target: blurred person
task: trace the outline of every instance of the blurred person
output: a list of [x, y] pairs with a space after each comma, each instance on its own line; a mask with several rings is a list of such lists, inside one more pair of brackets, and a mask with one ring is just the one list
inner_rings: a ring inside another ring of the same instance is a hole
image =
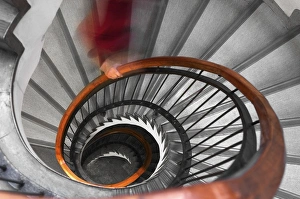
[[92, 58], [93, 60], [100, 68], [104, 72], [106, 76], [113, 79], [121, 77], [123, 76], [117, 69], [118, 66], [128, 62], [128, 56], [130, 39], [131, 21], [132, 6], [133, 0], [95, 0], [94, 5], [91, 11], [83, 21], [79, 24], [78, 31], [80, 36], [84, 44], [88, 50], [88, 57]]

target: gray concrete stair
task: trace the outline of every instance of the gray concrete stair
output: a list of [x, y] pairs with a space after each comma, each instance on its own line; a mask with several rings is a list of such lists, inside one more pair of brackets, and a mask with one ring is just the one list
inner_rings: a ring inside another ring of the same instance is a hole
[[[194, 0], [190, 1], [169, 0], [166, 6], [160, 5], [161, 12], [163, 17], [157, 35], [151, 32], [153, 15], [157, 11], [141, 7], [133, 13], [135, 25], [140, 26], [140, 33], [136, 32], [136, 37], [142, 40], [140, 45], [150, 41], [154, 52], [149, 51], [144, 54], [145, 57], [170, 55], [175, 56], [179, 55], [205, 59], [233, 69], [240, 73], [265, 95], [271, 104], [281, 121], [285, 135], [287, 152], [287, 163], [285, 175], [276, 198], [300, 198], [298, 183], [300, 179], [295, 173], [299, 173], [300, 152], [298, 145], [300, 141], [297, 135], [299, 131], [299, 99], [300, 73], [299, 67], [300, 37], [300, 28], [291, 28], [284, 24], [280, 18], [264, 1], [256, 0], [247, 0], [221, 1], [217, 0], [205, 1]], [[26, 134], [34, 149], [43, 161], [55, 170], [60, 170], [55, 166], [50, 165], [55, 161], [54, 153], [49, 145], [54, 146], [57, 127], [64, 111], [73, 99], [87, 83], [91, 81], [100, 74], [98, 67], [87, 58], [86, 52], [76, 33], [76, 28], [91, 7], [91, 3], [83, 0], [75, 2], [68, 0], [63, 2], [45, 37], [45, 43], [40, 62], [28, 86], [24, 97], [23, 110], [23, 123]], [[175, 175], [176, 168], [175, 163], [171, 161], [167, 168], [170, 168], [161, 175], [167, 179]], [[258, 118], [250, 104], [244, 100], [254, 120]], [[166, 186], [168, 182], [155, 180], [152, 187], [160, 186]], [[212, 119], [225, 110], [221, 108], [210, 115]], [[180, 149], [171, 152], [176, 160], [176, 153], [180, 157]], [[99, 120], [94, 119], [95, 123], [104, 122], [108, 119], [103, 117]], [[222, 128], [222, 124], [214, 124], [210, 129]], [[207, 98], [212, 92], [207, 92], [201, 99]], [[155, 41], [149, 39], [152, 33], [154, 34]], [[206, 183], [213, 179], [208, 178], [201, 182]], [[178, 137], [174, 136], [173, 144], [177, 141]], [[215, 162], [206, 161], [206, 166]], [[145, 109], [140, 109], [139, 114], [144, 113]], [[111, 117], [116, 113], [109, 113], [107, 117]], [[139, 22], [138, 17], [145, 23]], [[219, 156], [220, 160], [226, 157]], [[150, 4], [155, 8], [156, 4]], [[225, 81], [225, 85], [231, 86]], [[48, 145], [42, 145], [46, 141]], [[146, 88], [142, 86], [141, 91]], [[201, 164], [198, 169], [203, 168]], [[147, 78], [144, 82], [150, 81]], [[4, 5], [2, 0], [0, 5]], [[221, 98], [217, 97], [216, 101]], [[225, 169], [221, 167], [217, 169]]]

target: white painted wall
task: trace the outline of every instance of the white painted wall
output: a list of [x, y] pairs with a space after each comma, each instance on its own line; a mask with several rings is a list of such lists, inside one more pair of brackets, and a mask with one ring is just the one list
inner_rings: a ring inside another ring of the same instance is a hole
[[31, 7], [15, 28], [14, 33], [23, 45], [25, 50], [19, 61], [18, 67], [17, 67], [14, 81], [13, 86], [13, 106], [15, 109], [15, 116], [21, 133], [25, 132], [24, 131], [22, 126], [21, 117], [21, 112], [22, 108], [23, 98], [28, 82], [32, 75], [40, 59], [40, 56], [44, 41], [44, 36], [48, 28], [52, 22], [60, 5], [63, 0], [27, 0]]

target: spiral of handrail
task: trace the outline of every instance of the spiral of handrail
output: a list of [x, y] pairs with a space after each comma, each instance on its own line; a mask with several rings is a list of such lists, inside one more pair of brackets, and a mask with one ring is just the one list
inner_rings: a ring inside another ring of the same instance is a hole
[[[134, 70], [134, 73], [143, 73], [148, 68], [152, 68], [155, 66], [184, 66], [213, 73], [227, 80], [253, 104], [259, 118], [261, 134], [260, 141], [260, 145], [254, 155], [246, 165], [238, 170], [216, 181], [206, 184], [198, 184], [186, 187], [174, 188], [163, 191], [152, 193], [144, 193], [143, 195], [123, 196], [118, 198], [137, 198], [141, 197], [146, 198], [160, 198], [164, 197], [169, 198], [173, 197], [192, 198], [272, 198], [276, 191], [282, 178], [285, 164], [285, 150], [282, 130], [278, 119], [270, 105], [263, 95], [246, 80], [235, 72], [225, 67], [212, 63], [191, 58], [179, 57], [160, 57], [135, 62], [119, 67], [120, 72], [129, 76]], [[34, 192], [25, 192], [18, 194], [10, 192], [0, 191], [1, 198], [27, 198], [27, 195], [34, 195], [43, 196], [44, 194], [39, 187], [38, 189], [29, 187], [36, 187], [36, 182], [32, 183], [16, 174], [18, 171], [9, 163], [1, 151], [1, 162], [0, 167], [2, 176], [13, 174], [9, 177], [14, 177], [17, 179], [10, 179], [1, 177], [1, 179], [19, 188], [26, 187]], [[74, 101], [70, 107], [70, 111], [74, 105], [87, 96], [95, 85], [111, 81], [104, 76], [101, 76], [93, 82], [79, 94], [78, 101]], [[21, 54], [22, 50], [20, 43], [11, 35], [16, 23], [9, 30], [5, 36], [5, 40], [10, 44], [9, 49]], [[21, 4], [28, 1], [20, 1], [10, 0], [16, 5]], [[58, 156], [61, 157], [61, 152], [62, 146], [57, 146]], [[26, 9], [21, 10], [21, 16], [29, 9], [29, 5], [26, 5]], [[18, 49], [13, 48], [13, 43], [18, 43]], [[66, 124], [67, 114], [61, 122]], [[58, 140], [62, 139], [62, 135], [59, 135]]]
[[[157, 71], [161, 71], [157, 73], [163, 73], [164, 70], [170, 72], [170, 68], [164, 67], [174, 67], [178, 66], [212, 73], [224, 78], [252, 102], [257, 112], [261, 129], [261, 144], [258, 150], [254, 155], [250, 154], [246, 163], [240, 167], [236, 167], [236, 162], [233, 163], [227, 172], [231, 174], [225, 176], [214, 182], [204, 185], [192, 185], [191, 187], [181, 188], [173, 191], [179, 194], [179, 190], [186, 194], [190, 194], [199, 196], [203, 194], [209, 198], [218, 198], [219, 194], [229, 194], [231, 198], [249, 198], [253, 196], [253, 190], [256, 190], [254, 195], [264, 198], [268, 198], [275, 194], [284, 170], [284, 155], [285, 153], [281, 127], [275, 114], [265, 98], [245, 79], [235, 72], [225, 67], [212, 63], [192, 58], [182, 57], [159, 57], [157, 58], [151, 58], [126, 64], [118, 68], [124, 75], [123, 79], [129, 77], [135, 74], [142, 74]], [[66, 130], [71, 123], [70, 119], [75, 115], [74, 111], [79, 109], [88, 101], [87, 98], [91, 99], [93, 95], [104, 86], [117, 80], [111, 80], [103, 75], [96, 79], [81, 91], [69, 107], [61, 121], [57, 136], [56, 149], [57, 158], [62, 167], [68, 175], [74, 179], [78, 178], [65, 163], [64, 150]], [[249, 126], [253, 127], [256, 122], [247, 121], [248, 128], [244, 127], [242, 131], [246, 129], [246, 135], [251, 135], [251, 131], [247, 132]], [[195, 153], [187, 155], [190, 158], [182, 159], [188, 164], [187, 160], [195, 157]], [[189, 179], [190, 175], [179, 179], [189, 181], [195, 181]], [[162, 192], [159, 194], [174, 194], [170, 191]], [[270, 190], [267, 192], [261, 186], [265, 186]], [[250, 192], [249, 181], [253, 187]], [[120, 106], [117, 104], [113, 104], [114, 108]], [[272, 173], [265, 171], [273, 169]], [[180, 74], [185, 72], [181, 69]], [[198, 76], [203, 72], [200, 72], [196, 75]], [[176, 72], [171, 70], [171, 74]], [[208, 175], [208, 177], [215, 176], [213, 175]], [[165, 66], [159, 68], [156, 66]], [[177, 186], [183, 183], [181, 181]], [[234, 147], [241, 143], [237, 143]], [[157, 196], [155, 194], [149, 196]], [[127, 102], [122, 101], [123, 104]], [[198, 163], [191, 163], [195, 165]]]

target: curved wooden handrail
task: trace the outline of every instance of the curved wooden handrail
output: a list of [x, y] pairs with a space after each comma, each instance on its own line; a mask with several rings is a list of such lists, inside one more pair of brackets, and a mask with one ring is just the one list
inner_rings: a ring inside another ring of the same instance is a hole
[[[143, 195], [143, 198], [169, 198], [173, 197], [180, 198], [244, 198], [260, 198], [265, 199], [274, 197], [282, 178], [285, 166], [285, 149], [282, 129], [279, 121], [275, 113], [266, 99], [256, 88], [240, 75], [232, 70], [223, 66], [206, 61], [200, 60], [194, 58], [180, 57], [159, 57], [157, 58], [151, 58], [130, 63], [121, 66], [117, 69], [123, 74], [135, 72], [135, 73], [142, 72], [146, 68], [160, 66], [181, 66], [198, 69], [210, 72], [221, 76], [227, 80], [239, 90], [254, 105], [260, 121], [261, 133], [261, 141], [259, 150], [246, 167], [239, 171], [229, 179], [222, 180], [207, 184], [196, 185], [188, 187], [174, 189], [153, 193]], [[62, 146], [63, 134], [67, 124], [73, 112], [81, 102], [88, 95], [99, 85], [109, 80], [106, 76], [102, 75], [82, 90], [71, 104], [62, 118], [58, 131], [56, 142], [56, 156], [61, 166], [67, 173], [70, 171], [62, 157]], [[127, 196], [119, 198], [138, 198], [141, 196]]]
[[[145, 161], [144, 161], [142, 166], [134, 173], [129, 177], [120, 182], [112, 184], [98, 184], [89, 182], [79, 177], [72, 171], [71, 171], [64, 161], [62, 155], [61, 157], [56, 156], [62, 168], [70, 178], [81, 183], [93, 186], [105, 188], [120, 188], [125, 187], [129, 185], [139, 178], [145, 172], [149, 166], [151, 162], [152, 156], [152, 152], [151, 148], [149, 144], [144, 138], [144, 137], [140, 135], [136, 132], [128, 128], [120, 127], [119, 128], [115, 128], [111, 131], [104, 133], [99, 136], [99, 138], [102, 138], [106, 136], [122, 132], [133, 136], [140, 141], [143, 145], [145, 149], [146, 155]], [[56, 147], [56, 155], [57, 153], [57, 145]], [[64, 164], [61, 164], [61, 162], [64, 162]]]

